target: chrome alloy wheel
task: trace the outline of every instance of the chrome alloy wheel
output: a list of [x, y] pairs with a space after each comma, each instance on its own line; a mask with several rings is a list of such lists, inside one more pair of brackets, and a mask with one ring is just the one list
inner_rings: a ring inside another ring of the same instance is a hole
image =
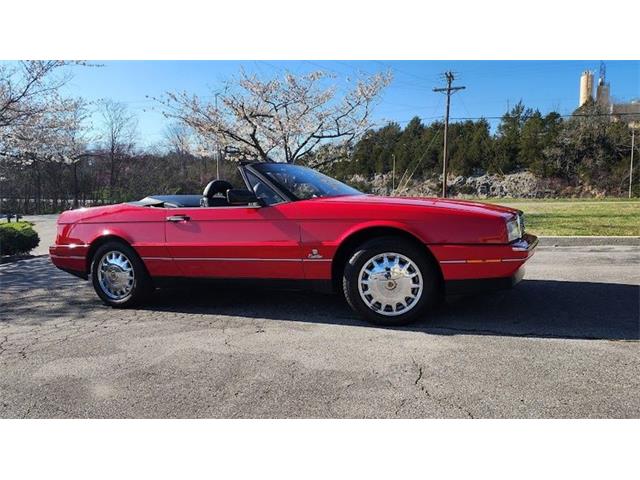
[[97, 273], [99, 284], [102, 290], [110, 299], [118, 301], [124, 299], [130, 295], [133, 289], [135, 279], [135, 275], [132, 263], [126, 255], [119, 251], [115, 250], [107, 252], [103, 255], [99, 263]]
[[376, 255], [366, 262], [360, 271], [358, 278], [358, 287], [361, 298], [369, 308], [379, 314], [386, 316], [395, 316], [405, 314], [417, 305], [423, 293], [423, 280], [421, 272], [415, 263], [407, 257], [397, 253], [387, 252]]

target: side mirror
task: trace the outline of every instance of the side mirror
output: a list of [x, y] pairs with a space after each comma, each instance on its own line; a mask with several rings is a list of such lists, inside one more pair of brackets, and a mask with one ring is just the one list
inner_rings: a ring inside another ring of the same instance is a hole
[[247, 205], [253, 203], [261, 203], [253, 191], [242, 189], [229, 189], [226, 194], [228, 203], [231, 205]]

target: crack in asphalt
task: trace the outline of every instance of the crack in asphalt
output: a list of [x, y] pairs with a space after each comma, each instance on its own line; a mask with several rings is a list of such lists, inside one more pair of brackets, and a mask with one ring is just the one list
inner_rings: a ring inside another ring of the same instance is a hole
[[[419, 387], [420, 391], [424, 393], [426, 397], [434, 401], [443, 407], [454, 408], [464, 413], [468, 418], [473, 419], [475, 418], [470, 410], [445, 399], [438, 397], [432, 394], [424, 383], [423, 372], [423, 366], [417, 363], [413, 357], [412, 358], [413, 366], [419, 371], [413, 385]], [[397, 414], [404, 404], [402, 404], [396, 411]]]
[[325, 406], [327, 410], [331, 410], [332, 407], [353, 384], [354, 383], [350, 383], [345, 386], [343, 390], [338, 391], [332, 398], [325, 401]]
[[5, 344], [9, 343], [8, 342], [8, 336], [6, 335], [4, 335], [2, 341], [0, 341], [0, 355], [2, 355], [6, 349], [5, 348]]
[[415, 381], [414, 380], [414, 385], [417, 385], [418, 383], [421, 379], [423, 375], [423, 371], [421, 366], [417, 369], [419, 370], [418, 375]]
[[32, 403], [31, 402], [26, 411], [21, 417], [23, 419], [24, 419], [28, 418], [31, 411], [36, 405], [36, 401]]

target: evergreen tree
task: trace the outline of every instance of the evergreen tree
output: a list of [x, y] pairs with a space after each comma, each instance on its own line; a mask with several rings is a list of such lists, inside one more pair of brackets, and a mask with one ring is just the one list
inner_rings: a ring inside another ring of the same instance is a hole
[[533, 114], [532, 110], [525, 107], [521, 100], [508, 112], [503, 116], [497, 130], [497, 135], [495, 147], [495, 155], [488, 165], [490, 171], [501, 173], [509, 173], [521, 167], [520, 163], [521, 138], [522, 130], [526, 122]]
[[487, 121], [483, 119], [479, 121], [467, 121], [463, 123], [457, 123], [451, 124], [450, 135], [449, 141], [451, 146], [449, 152], [449, 169], [452, 174], [469, 175], [476, 171], [483, 170], [491, 159], [492, 153], [492, 141], [490, 131], [490, 127]]
[[519, 152], [517, 164], [522, 167], [530, 170], [539, 169], [543, 163], [543, 159], [545, 124], [543, 117], [537, 109], [531, 116], [524, 121], [520, 135]]
[[413, 169], [416, 161], [420, 158], [423, 153], [420, 147], [420, 141], [425, 129], [419, 117], [414, 117], [406, 126], [402, 133], [399, 137], [394, 151], [396, 158], [396, 171], [401, 174], [410, 168]]

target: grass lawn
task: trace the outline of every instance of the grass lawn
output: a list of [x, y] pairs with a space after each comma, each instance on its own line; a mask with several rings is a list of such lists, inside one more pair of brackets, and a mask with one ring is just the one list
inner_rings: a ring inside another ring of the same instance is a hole
[[605, 200], [581, 199], [553, 200], [542, 199], [538, 200], [524, 199], [483, 199], [484, 202], [500, 204], [522, 210], [525, 214], [526, 230], [536, 235], [559, 236], [579, 235], [596, 236], [640, 236], [640, 200], [625, 200], [609, 199]]

